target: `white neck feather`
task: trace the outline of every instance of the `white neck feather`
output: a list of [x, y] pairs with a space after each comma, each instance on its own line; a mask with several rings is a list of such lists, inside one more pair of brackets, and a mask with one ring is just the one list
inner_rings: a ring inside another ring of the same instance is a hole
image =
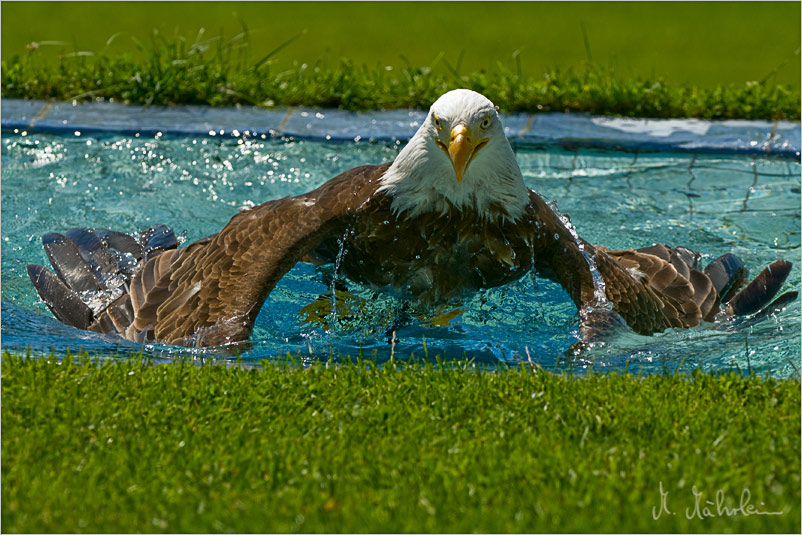
[[392, 209], [397, 214], [405, 214], [409, 217], [432, 212], [446, 213], [451, 207], [475, 212], [482, 218], [494, 219], [499, 218], [517, 220], [522, 216], [529, 202], [529, 195], [513, 152], [499, 121], [487, 144], [470, 164], [461, 183], [457, 182], [454, 169], [448, 157], [436, 143], [430, 115], [381, 178], [382, 185], [379, 190], [393, 196]]

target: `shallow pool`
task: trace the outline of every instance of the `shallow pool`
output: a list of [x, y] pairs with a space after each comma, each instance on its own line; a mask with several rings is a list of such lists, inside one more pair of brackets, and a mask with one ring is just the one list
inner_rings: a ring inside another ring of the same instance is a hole
[[[53, 318], [29, 282], [25, 268], [28, 263], [48, 264], [39, 239], [42, 234], [77, 226], [100, 227], [132, 232], [163, 222], [192, 241], [218, 231], [239, 208], [310, 190], [336, 174], [361, 164], [393, 160], [401, 144], [333, 143], [255, 138], [188, 138], [27, 134], [4, 134], [2, 138], [2, 349], [62, 353], [67, 349], [126, 353], [141, 346], [66, 327]], [[800, 357], [800, 300], [759, 322], [744, 321], [644, 337], [627, 331], [609, 339], [605, 345], [573, 359], [564, 355], [577, 336], [575, 310], [564, 290], [549, 281], [527, 277], [511, 285], [479, 293], [459, 311], [434, 317], [408, 317], [395, 299], [348, 282], [348, 296], [335, 307], [341, 313], [333, 317], [326, 306], [334, 268], [299, 264], [276, 286], [258, 317], [251, 347], [240, 357], [253, 361], [289, 353], [309, 360], [360, 356], [377, 359], [419, 357], [472, 358], [483, 364], [514, 363], [529, 359], [547, 368], [659, 370], [685, 368], [752, 370], [777, 376], [798, 376]], [[699, 249], [708, 261], [730, 250], [742, 258], [755, 276], [763, 266], [780, 257], [796, 263], [784, 289], [800, 288], [800, 162], [757, 157], [650, 153], [626, 153], [518, 147], [517, 157], [527, 184], [558, 205], [585, 239], [614, 248], [639, 247], [659, 242]], [[147, 353], [165, 359], [188, 350], [153, 344], [144, 348]], [[233, 358], [214, 349], [195, 354], [199, 358]]]

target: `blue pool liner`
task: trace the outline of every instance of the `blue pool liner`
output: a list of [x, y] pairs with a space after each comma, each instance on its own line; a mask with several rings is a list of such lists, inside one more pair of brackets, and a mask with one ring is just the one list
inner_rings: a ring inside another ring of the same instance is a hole
[[[186, 136], [265, 136], [315, 140], [348, 141], [405, 142], [412, 136], [426, 116], [426, 112], [418, 110], [360, 111], [298, 107], [271, 110], [254, 107], [215, 108], [202, 106], [138, 106], [109, 102], [69, 103], [11, 99], [3, 99], [0, 103], [1, 124], [3, 131], [49, 132], [58, 134], [87, 133], [114, 133], [147, 136], [169, 135]], [[506, 134], [515, 146], [557, 146], [567, 148], [595, 148], [636, 152], [643, 151], [767, 155], [799, 160], [802, 149], [802, 133], [799, 122], [736, 120], [713, 121], [692, 119], [638, 119], [567, 113], [502, 114]]]

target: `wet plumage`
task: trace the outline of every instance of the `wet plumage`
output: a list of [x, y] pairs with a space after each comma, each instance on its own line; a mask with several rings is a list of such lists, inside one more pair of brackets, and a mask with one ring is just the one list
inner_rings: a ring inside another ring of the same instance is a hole
[[[583, 315], [584, 333], [592, 337], [608, 319], [606, 302], [635, 332], [650, 334], [674, 327], [693, 327], [723, 314], [749, 314], [767, 307], [790, 271], [790, 262], [776, 261], [740, 292], [747, 280], [747, 268], [733, 255], [725, 255], [702, 269], [698, 253], [679, 247], [656, 246], [618, 251], [585, 243], [535, 191], [527, 189], [495, 109], [488, 99], [472, 91], [456, 90], [435, 101], [424, 124], [392, 163], [363, 166], [347, 171], [306, 194], [270, 201], [235, 215], [219, 233], [180, 248], [171, 230], [161, 225], [136, 236], [105, 230], [72, 229], [62, 234], [50, 233], [42, 239], [55, 274], [40, 266], [29, 265], [29, 274], [40, 296], [62, 323], [139, 342], [152, 341], [191, 346], [214, 346], [248, 340], [259, 310], [276, 283], [299, 261], [335, 262], [344, 277], [425, 305], [454, 304], [480, 289], [501, 286], [533, 271], [562, 285]], [[594, 266], [603, 279], [594, 283]]]

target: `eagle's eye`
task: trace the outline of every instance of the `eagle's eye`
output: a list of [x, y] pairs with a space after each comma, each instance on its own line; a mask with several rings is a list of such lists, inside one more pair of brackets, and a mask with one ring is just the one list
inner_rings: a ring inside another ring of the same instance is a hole
[[483, 119], [483, 120], [480, 125], [481, 130], [486, 130], [490, 127], [491, 123], [491, 119], [489, 115]]
[[442, 128], [442, 125], [440, 119], [434, 114], [432, 114], [434, 126], [439, 130], [443, 129]]

